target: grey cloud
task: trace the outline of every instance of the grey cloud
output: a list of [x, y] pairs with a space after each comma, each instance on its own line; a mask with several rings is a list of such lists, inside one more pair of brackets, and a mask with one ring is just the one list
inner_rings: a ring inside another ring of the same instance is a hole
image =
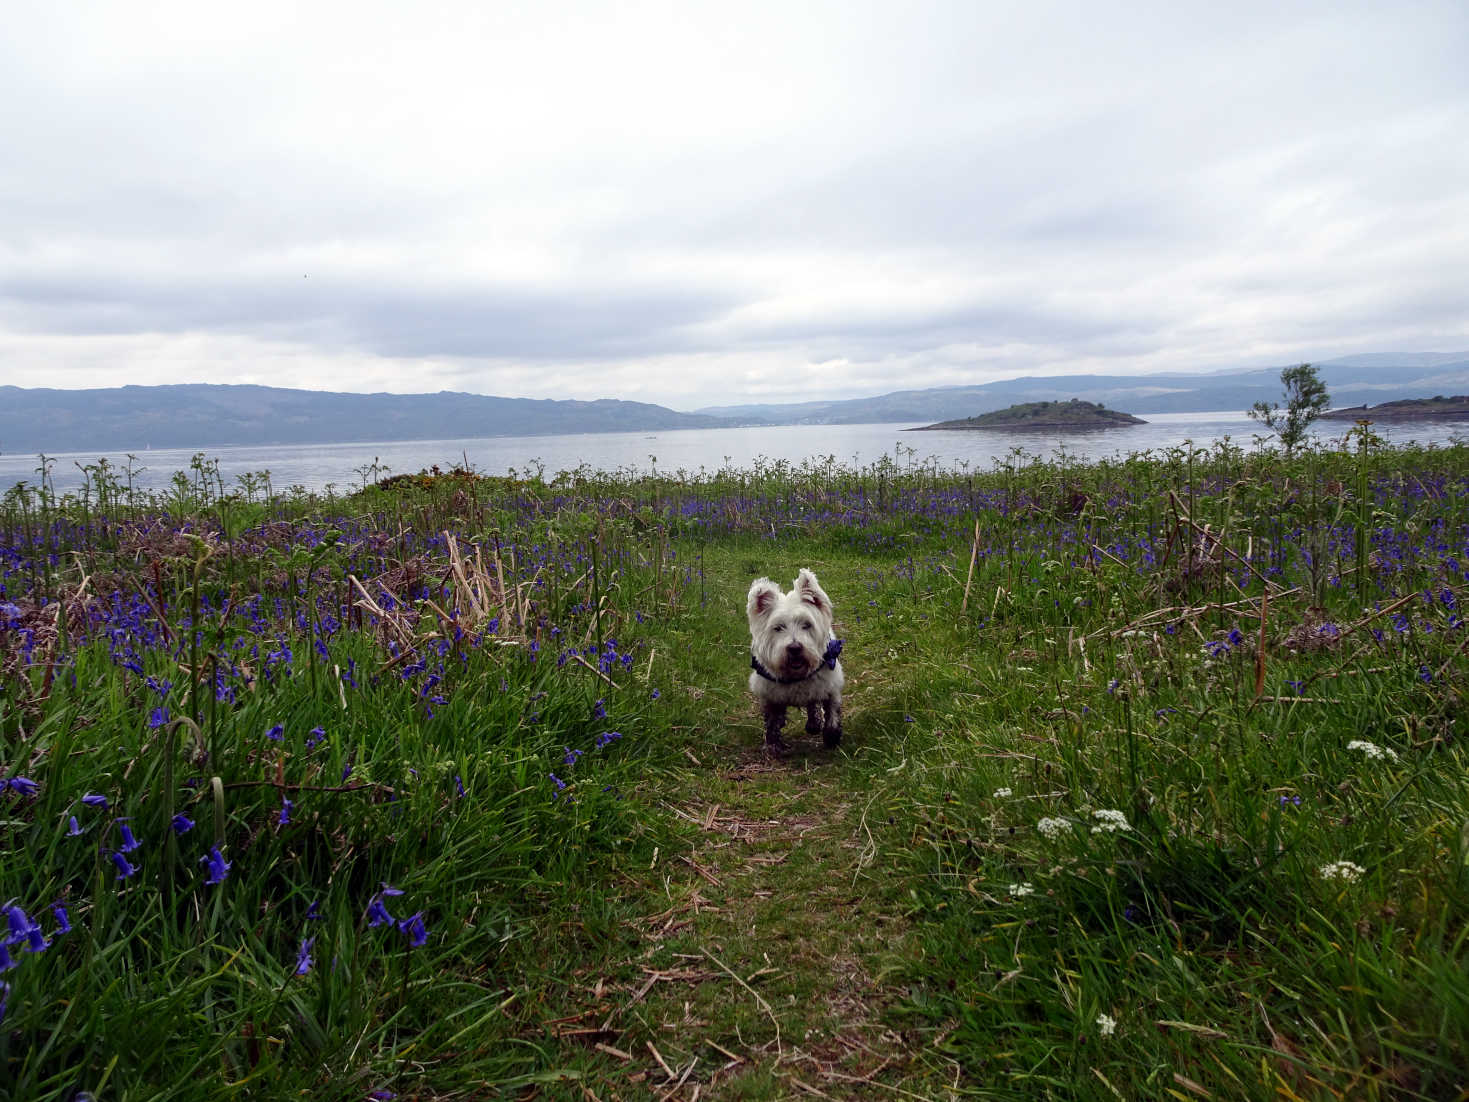
[[334, 341], [388, 357], [492, 357], [560, 360], [656, 354], [689, 347], [680, 330], [723, 314], [737, 302], [726, 292], [668, 285], [613, 287], [598, 284], [545, 289], [454, 284], [441, 289], [349, 283], [283, 274], [267, 280], [202, 278], [182, 285], [91, 279], [13, 279], [0, 283], [0, 316], [24, 331], [90, 334], [161, 333], [212, 330], [277, 339]]
[[[0, 138], [10, 154], [0, 185], [0, 335], [212, 335], [294, 343], [322, 356], [377, 356], [386, 375], [402, 360], [436, 358], [558, 365], [590, 397], [613, 366], [685, 356], [759, 357], [773, 375], [821, 359], [910, 364], [912, 371], [1005, 370], [1173, 355], [1179, 364], [1248, 360], [1256, 347], [1462, 344], [1469, 333], [1458, 289], [1469, 281], [1469, 68], [1461, 64], [1469, 11], [1455, 0], [1399, 10], [1350, 0], [1282, 6], [1248, 1], [1232, 6], [1153, 2], [1108, 9], [1085, 3], [840, 4], [819, 11], [753, 2], [737, 29], [689, 9], [688, 29], [635, 15], [599, 24], [595, 5], [549, 50], [537, 15], [468, 6], [458, 13], [477, 34], [512, 24], [519, 38], [478, 71], [476, 43], [399, 12], [400, 43], [346, 9], [304, 15], [301, 35], [279, 34], [298, 17], [288, 4], [221, 33], [209, 17], [184, 12], [169, 39], [130, 15], [24, 15], [0, 47]], [[723, 365], [698, 387], [734, 387]]]

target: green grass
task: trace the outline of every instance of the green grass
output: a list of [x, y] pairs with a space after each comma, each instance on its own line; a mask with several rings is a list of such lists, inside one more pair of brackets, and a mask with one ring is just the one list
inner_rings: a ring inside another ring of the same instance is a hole
[[[585, 471], [521, 480], [425, 475], [337, 500], [225, 490], [202, 463], [161, 503], [100, 486], [83, 501], [16, 490], [0, 515], [11, 626], [0, 631], [4, 775], [37, 782], [0, 796], [6, 840], [0, 891], [41, 925], [48, 949], [14, 944], [0, 1044], [0, 1098], [270, 1097], [761, 1098], [1462, 1098], [1469, 1026], [1469, 790], [1464, 741], [1469, 452], [1386, 449], [1363, 440], [1357, 450], [1299, 455], [1187, 450], [1086, 466], [1025, 462], [959, 475], [887, 462], [855, 472], [829, 463], [649, 479]], [[835, 600], [848, 680], [845, 741], [834, 754], [799, 732], [788, 760], [768, 761], [748, 691], [744, 592], [755, 575], [787, 581], [809, 565]], [[428, 938], [368, 922], [375, 895], [399, 920], [421, 911]], [[121, 815], [141, 841], [133, 877], [116, 879]], [[232, 864], [222, 884], [202, 882], [211, 844]], [[479, 550], [453, 571], [441, 530]], [[74, 929], [58, 934], [49, 907], [61, 900]], [[206, 547], [173, 533], [189, 517]], [[306, 936], [313, 965], [295, 971]]]

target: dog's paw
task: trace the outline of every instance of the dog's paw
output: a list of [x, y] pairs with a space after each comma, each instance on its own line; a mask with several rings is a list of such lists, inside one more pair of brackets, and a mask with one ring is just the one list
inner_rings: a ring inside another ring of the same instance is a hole
[[825, 729], [821, 718], [813, 713], [808, 716], [805, 726], [805, 731], [810, 734], [815, 734], [820, 733]]
[[774, 758], [783, 758], [788, 752], [790, 748], [788, 744], [782, 738], [778, 737], [767, 738], [765, 745], [765, 750], [768, 755]]
[[834, 749], [840, 744], [842, 737], [842, 731], [840, 727], [829, 729], [823, 732], [823, 738], [824, 744], [827, 749]]

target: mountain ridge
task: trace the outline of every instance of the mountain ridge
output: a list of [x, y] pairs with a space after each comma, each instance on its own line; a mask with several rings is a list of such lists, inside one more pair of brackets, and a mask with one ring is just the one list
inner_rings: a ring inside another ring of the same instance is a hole
[[39, 388], [0, 387], [0, 404], [12, 415], [0, 422], [0, 446], [6, 451], [72, 451], [88, 448], [114, 451], [146, 448], [365, 442], [721, 427], [731, 422], [706, 415], [675, 411], [655, 404], [611, 399], [577, 400], [510, 398], [445, 391], [428, 394], [366, 394], [267, 387], [250, 384], [182, 383], [69, 391]]
[[[1193, 374], [1175, 371], [1143, 375], [1027, 376], [981, 384], [898, 390], [870, 397], [777, 404], [748, 403], [678, 411], [657, 404], [609, 398], [591, 400], [511, 398], [451, 391], [417, 394], [332, 392], [234, 384], [185, 383], [76, 390], [0, 386], [0, 449], [8, 453], [142, 450], [149, 447], [206, 448], [230, 445], [321, 444], [782, 425], [910, 422], [916, 426], [961, 416], [972, 417], [1018, 404], [1076, 398], [1139, 414], [1248, 409], [1255, 401], [1281, 401], [1280, 367]], [[1469, 391], [1469, 352], [1459, 353], [1376, 353], [1317, 363], [1335, 408]]]
[[[969, 417], [1027, 402], [1072, 398], [1099, 403], [1138, 414], [1248, 409], [1256, 401], [1281, 401], [1280, 366], [1201, 374], [1170, 372], [1132, 376], [1093, 375], [1028, 376], [982, 384], [899, 391], [867, 398], [780, 404], [750, 404], [700, 407], [696, 413], [743, 420], [753, 424], [845, 424], [911, 420], [925, 422], [952, 418], [959, 408]], [[1435, 363], [1387, 365], [1374, 359], [1365, 365], [1322, 360], [1316, 364], [1335, 405], [1356, 405], [1441, 393], [1469, 386], [1469, 352], [1441, 354], [1405, 354], [1404, 358], [1434, 357]], [[1396, 377], [1383, 379], [1386, 372], [1396, 372]]]

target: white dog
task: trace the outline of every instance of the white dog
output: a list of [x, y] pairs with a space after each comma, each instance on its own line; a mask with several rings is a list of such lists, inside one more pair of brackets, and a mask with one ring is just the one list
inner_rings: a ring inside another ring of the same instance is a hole
[[843, 671], [838, 659], [843, 643], [832, 633], [833, 605], [811, 570], [802, 568], [790, 593], [782, 593], [778, 585], [763, 576], [753, 583], [747, 596], [747, 615], [752, 636], [750, 690], [763, 705], [766, 749], [777, 757], [788, 748], [780, 736], [788, 706], [805, 707], [807, 715], [806, 731], [823, 734], [825, 747], [837, 747], [841, 738]]

